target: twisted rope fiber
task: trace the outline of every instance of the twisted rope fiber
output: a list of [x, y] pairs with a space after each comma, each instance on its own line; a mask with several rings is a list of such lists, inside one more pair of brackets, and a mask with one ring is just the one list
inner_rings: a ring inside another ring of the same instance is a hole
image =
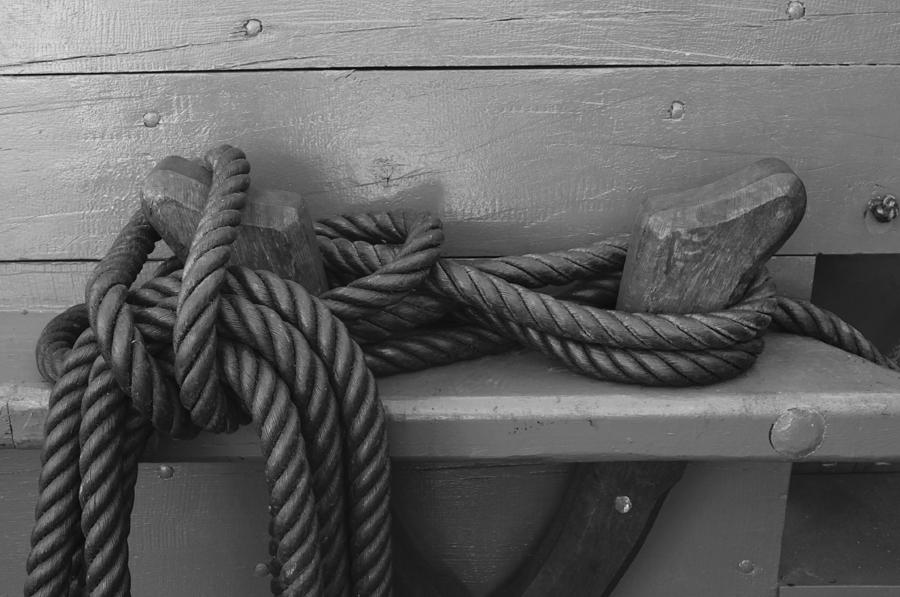
[[634, 314], [612, 311], [629, 239], [620, 235], [583, 248], [544, 254], [462, 262], [440, 258], [441, 224], [430, 216], [403, 212], [333, 218], [315, 225], [321, 251], [333, 287], [316, 299], [295, 282], [228, 263], [249, 184], [249, 165], [241, 151], [224, 145], [204, 157], [213, 174], [209, 198], [184, 265], [169, 259], [143, 287], [131, 288], [159, 236], [139, 211], [124, 228], [86, 286], [86, 304], [73, 307], [50, 322], [38, 342], [38, 369], [54, 386], [51, 394], [25, 595], [130, 595], [127, 542], [139, 457], [153, 432], [189, 439], [202, 429], [227, 433], [252, 420], [260, 437], [269, 489], [271, 590], [274, 595], [375, 596], [391, 594], [391, 539], [385, 422], [373, 376], [411, 371], [525, 346], [557, 358], [575, 371], [601, 379], [648, 385], [699, 385], [728, 379], [748, 369], [761, 351], [768, 327], [813, 337], [885, 366], [897, 368], [849, 324], [809, 303], [777, 296], [762, 274], [737, 304], [717, 312], [680, 315]]

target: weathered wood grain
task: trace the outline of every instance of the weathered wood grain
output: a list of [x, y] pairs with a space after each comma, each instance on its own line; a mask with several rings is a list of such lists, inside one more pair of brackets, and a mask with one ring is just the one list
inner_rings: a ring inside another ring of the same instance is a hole
[[[700, 389], [645, 389], [600, 382], [574, 374], [535, 354], [513, 353], [379, 380], [380, 393], [387, 412], [392, 455], [400, 459], [445, 460], [528, 458], [571, 461], [672, 459], [689, 460], [783, 460], [768, 442], [773, 421], [790, 407], [813, 407], [824, 416], [827, 426], [823, 443], [807, 460], [830, 462], [843, 460], [878, 461], [900, 460], [900, 375], [812, 340], [772, 334], [756, 367], [738, 379]], [[0, 330], [19, 329], [21, 351], [11, 356], [0, 350], [0, 411], [17, 447], [32, 448], [40, 446], [49, 387], [39, 380], [32, 359], [32, 344], [48, 314], [0, 314]], [[228, 436], [203, 435], [189, 442], [161, 441], [155, 459], [259, 458], [258, 438], [247, 428]], [[8, 438], [0, 448], [13, 446]]]
[[[699, 462], [688, 464], [684, 477], [669, 494], [641, 550], [628, 569], [611, 597], [687, 597], [710, 596], [747, 597], [774, 597], [777, 593], [780, 547], [791, 468], [790, 463], [759, 463], [751, 462], [719, 463]], [[742, 572], [738, 564], [747, 559], [752, 567], [750, 572]]]
[[233, 0], [178, 2], [159, 0], [125, 3], [114, 0], [66, 0], [51, 7], [41, 3], [14, 0], [0, 4], [0, 18], [6, 25], [0, 48], [0, 73], [36, 73], [336, 67], [422, 66], [701, 64], [848, 64], [893, 63], [900, 61], [900, 49], [895, 42], [900, 10], [894, 0], [819, 0], [806, 2], [802, 18], [790, 19], [787, 0], [722, 0], [714, 4], [682, 0], [621, 1], [555, 0], [484, 2], [468, 0], [454, 2], [403, 0], [387, 3], [371, 0], [341, 4], [322, 0], [298, 3], [285, 0], [246, 3]]
[[[895, 252], [900, 248], [899, 221], [878, 225], [863, 215], [872, 194], [900, 190], [900, 123], [894, 108], [900, 81], [900, 67], [734, 68], [553, 69], [450, 71], [323, 71], [0, 78], [0, 152], [0, 190], [8, 200], [1, 226], [0, 260], [97, 258], [137, 204], [135, 187], [159, 157], [170, 154], [197, 155], [213, 144], [230, 141], [248, 152], [256, 180], [268, 187], [297, 191], [309, 201], [313, 217], [350, 211], [410, 208], [433, 211], [446, 221], [449, 254], [488, 255], [574, 246], [629, 227], [638, 199], [694, 187], [768, 156], [783, 158], [805, 182], [810, 200], [807, 219], [782, 251], [787, 254]], [[684, 114], [669, 117], [672, 101], [684, 102]], [[157, 126], [144, 126], [143, 115], [158, 112]]]

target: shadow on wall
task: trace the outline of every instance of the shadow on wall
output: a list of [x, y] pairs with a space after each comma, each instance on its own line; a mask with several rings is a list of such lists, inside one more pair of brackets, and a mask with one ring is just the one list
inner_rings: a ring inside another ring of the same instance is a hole
[[818, 256], [816, 263], [812, 299], [814, 303], [839, 315], [862, 332], [883, 351], [896, 357], [900, 352], [900, 283], [900, 254], [874, 254], [870, 255], [836, 255]]

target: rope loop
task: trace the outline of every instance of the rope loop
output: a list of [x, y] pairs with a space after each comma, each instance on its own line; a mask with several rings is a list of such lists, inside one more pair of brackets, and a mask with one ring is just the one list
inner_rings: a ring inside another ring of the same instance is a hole
[[229, 432], [236, 429], [241, 419], [240, 410], [220, 387], [220, 372], [217, 358], [218, 348], [216, 321], [219, 311], [220, 291], [230, 259], [232, 245], [235, 240], [250, 181], [249, 177], [250, 165], [242, 151], [229, 146], [221, 146], [207, 153], [204, 160], [213, 173], [209, 195], [191, 244], [184, 266], [173, 335], [176, 380], [180, 388], [180, 400], [195, 425], [212, 432]]

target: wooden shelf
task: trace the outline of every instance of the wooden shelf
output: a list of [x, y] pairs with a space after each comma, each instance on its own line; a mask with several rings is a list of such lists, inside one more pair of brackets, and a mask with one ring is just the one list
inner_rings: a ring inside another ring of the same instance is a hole
[[[785, 460], [770, 444], [769, 436], [774, 420], [791, 408], [807, 408], [820, 412], [825, 422], [824, 441], [806, 460], [820, 461], [900, 459], [900, 375], [818, 342], [803, 338], [773, 334], [755, 368], [737, 379], [711, 387], [678, 389], [634, 387], [597, 381], [577, 375], [538, 354], [521, 351], [379, 380], [380, 392], [388, 414], [392, 456], [407, 459], [468, 459], [531, 458], [572, 461], [672, 459], [703, 460]], [[0, 447], [35, 448], [40, 444], [49, 386], [40, 380], [33, 364], [33, 343], [51, 314], [0, 313], [0, 337], [5, 338], [0, 359]], [[196, 460], [258, 457], [258, 443], [249, 427], [229, 436], [204, 435], [188, 443], [162, 439], [152, 459]]]

